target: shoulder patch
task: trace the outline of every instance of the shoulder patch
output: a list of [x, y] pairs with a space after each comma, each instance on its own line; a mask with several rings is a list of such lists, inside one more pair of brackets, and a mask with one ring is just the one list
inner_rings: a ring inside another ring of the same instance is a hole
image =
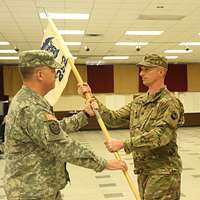
[[59, 135], [61, 131], [60, 128], [59, 123], [57, 121], [53, 120], [49, 120], [48, 123], [49, 121], [49, 125], [48, 125], [51, 132], [56, 135]]
[[174, 120], [177, 119], [178, 115], [174, 110], [171, 114], [171, 118]]

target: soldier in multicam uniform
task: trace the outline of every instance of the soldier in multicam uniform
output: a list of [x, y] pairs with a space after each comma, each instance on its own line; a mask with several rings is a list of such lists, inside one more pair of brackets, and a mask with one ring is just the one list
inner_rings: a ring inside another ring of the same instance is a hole
[[[112, 111], [106, 108], [102, 103], [98, 102], [100, 114], [105, 122], [109, 127], [120, 127], [129, 124], [130, 130], [130, 138], [124, 141], [115, 139], [110, 140], [105, 142], [107, 148], [110, 152], [114, 152], [123, 149], [127, 154], [132, 153], [134, 161], [134, 171], [138, 176], [138, 183], [140, 195], [142, 200], [180, 200], [180, 189], [182, 165], [180, 157], [178, 153], [178, 148], [176, 142], [177, 136], [176, 131], [179, 126], [183, 125], [184, 121], [184, 111], [182, 103], [168, 90], [164, 84], [164, 80], [167, 72], [168, 66], [166, 59], [156, 54], [151, 54], [144, 57], [143, 61], [138, 64], [141, 70], [140, 73], [144, 85], [148, 87], [148, 92], [145, 94], [137, 94], [133, 96], [133, 101], [116, 111]], [[91, 92], [90, 88], [86, 83], [82, 85], [79, 84], [79, 89], [81, 89], [85, 92]]]
[[58, 200], [62, 199], [60, 192], [65, 186], [69, 180], [68, 173], [66, 169], [66, 162], [94, 170], [99, 172], [105, 169], [114, 170], [127, 170], [127, 166], [124, 161], [112, 160], [106, 160], [97, 156], [90, 150], [76, 141], [69, 137], [68, 133], [79, 129], [87, 124], [87, 115], [94, 116], [93, 108], [97, 106], [96, 102], [87, 101], [84, 110], [73, 116], [58, 121], [51, 110], [51, 107], [43, 96], [49, 91], [55, 87], [55, 82], [56, 76], [55, 69], [60, 66], [55, 61], [52, 55], [45, 51], [41, 50], [25, 51], [20, 54], [20, 71], [23, 81], [23, 86], [14, 97], [11, 103], [6, 120], [6, 134], [5, 146], [6, 156], [5, 179], [5, 189], [8, 200]]

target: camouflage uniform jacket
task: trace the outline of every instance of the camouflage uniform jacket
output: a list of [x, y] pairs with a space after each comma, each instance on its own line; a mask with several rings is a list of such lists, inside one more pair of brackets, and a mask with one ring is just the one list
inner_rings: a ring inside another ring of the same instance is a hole
[[182, 169], [181, 160], [179, 156], [176, 141], [177, 138], [176, 129], [184, 123], [184, 112], [182, 103], [165, 87], [157, 93], [153, 95], [148, 95], [148, 93], [140, 95], [134, 95], [133, 101], [115, 112], [108, 109], [102, 104], [99, 102], [101, 117], [109, 127], [119, 127], [127, 125], [129, 122], [130, 132], [130, 138], [124, 141], [124, 149], [126, 153], [132, 153], [134, 161], [135, 172], [136, 174], [145, 173], [159, 174], [180, 173]]
[[98, 172], [103, 170], [105, 167], [105, 160], [96, 156], [93, 152], [71, 138], [67, 133], [78, 130], [78, 129], [87, 124], [87, 116], [82, 112], [59, 121], [55, 118], [47, 101], [27, 87], [23, 86], [13, 99], [6, 119], [6, 140], [5, 144], [6, 148], [5, 186], [6, 195], [11, 199], [44, 199], [47, 197], [55, 194], [66, 185], [69, 180], [68, 174], [66, 168], [66, 162], [81, 166], [87, 168], [93, 169]]

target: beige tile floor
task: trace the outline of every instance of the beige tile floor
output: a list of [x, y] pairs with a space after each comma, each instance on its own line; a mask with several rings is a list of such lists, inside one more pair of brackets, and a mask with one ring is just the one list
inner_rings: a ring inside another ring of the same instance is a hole
[[[71, 184], [67, 186], [62, 192], [64, 200], [130, 200], [135, 199], [127, 184], [126, 180], [124, 176], [121, 172], [111, 171], [104, 171], [101, 173], [96, 173], [91, 170], [68, 164], [68, 169], [70, 173], [71, 180]], [[200, 131], [200, 127], [194, 127], [192, 128], [183, 128], [179, 129], [178, 134], [178, 139], [179, 151], [183, 161], [182, 189], [181, 200], [200, 200]], [[82, 131], [80, 132], [71, 134], [72, 137], [78, 140], [85, 145], [93, 149], [97, 154], [110, 159], [114, 158], [113, 155], [108, 153], [105, 148], [103, 142], [103, 137], [100, 131]], [[122, 151], [119, 151], [121, 157], [128, 163], [129, 167], [129, 173], [133, 179], [135, 185], [136, 187], [136, 178], [133, 174], [132, 170], [133, 168], [133, 164], [131, 156], [127, 155]], [[5, 194], [3, 190], [3, 181], [2, 179], [4, 171], [4, 161], [2, 158], [0, 161], [0, 200], [6, 200]], [[110, 132], [112, 137], [120, 138], [124, 138], [128, 137], [128, 130], [115, 130]]]

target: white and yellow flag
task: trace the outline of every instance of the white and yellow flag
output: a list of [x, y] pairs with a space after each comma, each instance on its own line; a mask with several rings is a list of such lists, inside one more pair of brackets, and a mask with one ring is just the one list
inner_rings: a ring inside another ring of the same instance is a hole
[[57, 76], [55, 84], [55, 88], [48, 92], [45, 96], [45, 97], [52, 107], [53, 106], [54, 106], [56, 102], [57, 102], [63, 91], [68, 81], [68, 79], [71, 69], [71, 67], [69, 63], [69, 59], [73, 59], [73, 57], [66, 46], [64, 45], [64, 41], [53, 22], [51, 19], [48, 19], [48, 24], [46, 29], [44, 35], [41, 47], [41, 49], [45, 50], [52, 53], [54, 56], [55, 60], [63, 66], [61, 69], [57, 69]]

